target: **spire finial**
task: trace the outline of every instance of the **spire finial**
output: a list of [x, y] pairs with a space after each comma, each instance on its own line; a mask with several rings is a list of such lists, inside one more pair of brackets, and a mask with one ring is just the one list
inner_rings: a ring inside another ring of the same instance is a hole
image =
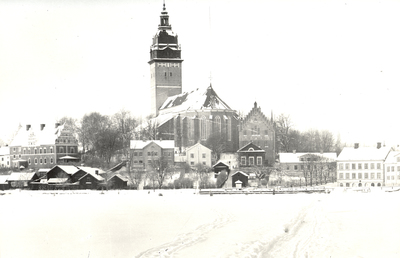
[[163, 0], [163, 10], [165, 11], [166, 10], [165, 5], [165, 0]]

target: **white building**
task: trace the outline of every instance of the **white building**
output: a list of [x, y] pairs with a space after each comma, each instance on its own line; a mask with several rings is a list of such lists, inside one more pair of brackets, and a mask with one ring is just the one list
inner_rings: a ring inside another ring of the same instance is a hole
[[186, 156], [185, 154], [186, 163], [190, 165], [190, 166], [194, 166], [197, 164], [201, 164], [206, 166], [211, 167], [212, 151], [212, 150], [199, 143], [196, 144], [190, 147], [186, 148], [185, 152]]
[[0, 167], [3, 168], [9, 168], [10, 166], [10, 149], [7, 145], [6, 147], [0, 147]]
[[359, 147], [359, 143], [355, 143], [354, 147], [345, 147], [337, 158], [337, 180], [338, 186], [345, 187], [354, 187], [371, 186], [373, 187], [385, 185], [385, 176], [384, 163], [391, 149], [388, 147], [382, 147], [380, 142], [376, 147]]
[[400, 151], [395, 151], [391, 150], [389, 154], [384, 163], [385, 169], [385, 185], [388, 186], [399, 186], [400, 184]]

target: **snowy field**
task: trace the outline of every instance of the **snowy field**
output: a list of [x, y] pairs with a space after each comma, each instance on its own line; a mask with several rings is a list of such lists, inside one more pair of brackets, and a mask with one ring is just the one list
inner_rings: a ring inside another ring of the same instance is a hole
[[186, 257], [367, 257], [400, 257], [400, 192], [389, 193], [376, 188], [370, 193], [348, 191], [338, 188], [329, 194], [233, 195], [204, 195], [194, 194], [194, 190], [136, 191], [108, 191], [103, 194], [99, 191], [65, 191], [49, 192], [16, 190], [0, 192], [0, 215], [0, 257]]

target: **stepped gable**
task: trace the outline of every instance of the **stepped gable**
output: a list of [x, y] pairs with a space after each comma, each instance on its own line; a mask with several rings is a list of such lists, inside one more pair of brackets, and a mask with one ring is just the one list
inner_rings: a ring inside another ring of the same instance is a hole
[[242, 121], [243, 124], [246, 124], [252, 117], [258, 113], [262, 118], [264, 122], [269, 123], [273, 122], [272, 121], [272, 117], [270, 121], [266, 116], [265, 116], [261, 110], [261, 107], [258, 107], [257, 102], [255, 102], [253, 107], [247, 115]]

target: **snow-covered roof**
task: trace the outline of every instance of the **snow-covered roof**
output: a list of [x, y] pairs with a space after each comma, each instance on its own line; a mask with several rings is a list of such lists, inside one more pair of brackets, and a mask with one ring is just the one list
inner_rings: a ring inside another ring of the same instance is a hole
[[78, 171], [79, 171], [79, 168], [75, 166], [71, 165], [58, 165], [52, 168], [52, 169], [56, 167], [58, 167], [65, 172], [70, 175], [72, 175]]
[[6, 184], [7, 178], [8, 180], [9, 175], [0, 175], [0, 184]]
[[390, 152], [386, 158], [385, 163], [397, 163], [397, 157], [399, 157], [400, 153], [400, 151], [390, 151]]
[[234, 173], [230, 176], [233, 176], [238, 173], [242, 174], [248, 177], [249, 175], [241, 171], [238, 171]]
[[216, 93], [210, 85], [206, 90], [202, 90], [198, 89], [169, 97], [166, 100], [159, 109], [159, 113], [162, 114], [173, 112], [179, 112], [191, 110], [232, 110]]
[[360, 161], [381, 160], [385, 160], [389, 153], [391, 149], [390, 147], [382, 147], [378, 149], [377, 147], [360, 147], [356, 148], [352, 147], [345, 147], [340, 154], [337, 159], [339, 161]]
[[65, 125], [58, 125], [55, 127], [51, 125], [44, 125], [44, 128], [40, 125], [31, 125], [27, 131], [26, 127], [21, 127], [18, 131], [10, 145], [11, 146], [17, 146], [40, 145], [44, 145], [55, 144], [55, 140], [60, 136], [62, 131], [65, 129]]
[[51, 178], [47, 180], [47, 183], [51, 184], [54, 183], [52, 184], [57, 184], [64, 183], [68, 181], [68, 178]]
[[196, 143], [196, 144], [191, 146], [186, 149], [186, 153], [187, 152], [196, 147], [198, 147], [206, 149], [210, 151], [212, 151], [212, 150], [205, 146], [200, 143]]
[[0, 156], [2, 156], [9, 155], [10, 153], [10, 148], [8, 147], [0, 147]]
[[224, 160], [219, 160], [217, 163], [212, 166], [214, 168], [221, 165], [225, 166], [230, 167], [229, 162]]
[[32, 179], [34, 177], [35, 173], [36, 172], [14, 172], [10, 174], [7, 180], [8, 181], [28, 181]]
[[163, 149], [173, 149], [175, 146], [175, 144], [173, 140], [151, 140], [147, 141], [135, 140], [131, 140], [130, 143], [130, 149], [142, 149], [144, 148], [151, 143], [154, 143], [161, 147]]
[[[96, 179], [100, 181], [104, 180], [105, 179], [98, 174], [101, 174], [105, 173], [105, 172], [98, 168], [86, 167], [79, 167], [79, 169], [91, 175], [96, 178]], [[97, 175], [96, 173], [97, 170]]]
[[305, 155], [313, 155], [326, 158], [333, 161], [336, 161], [337, 157], [336, 153], [335, 152], [323, 153], [302, 153], [298, 152], [294, 153], [293, 152], [291, 153], [279, 153], [279, 159], [281, 163], [296, 163], [301, 162], [300, 158]]
[[128, 181], [128, 179], [119, 174], [114, 174], [114, 175], [110, 177], [107, 181], [111, 180], [113, 177], [117, 177], [121, 179], [123, 181], [129, 182]]

